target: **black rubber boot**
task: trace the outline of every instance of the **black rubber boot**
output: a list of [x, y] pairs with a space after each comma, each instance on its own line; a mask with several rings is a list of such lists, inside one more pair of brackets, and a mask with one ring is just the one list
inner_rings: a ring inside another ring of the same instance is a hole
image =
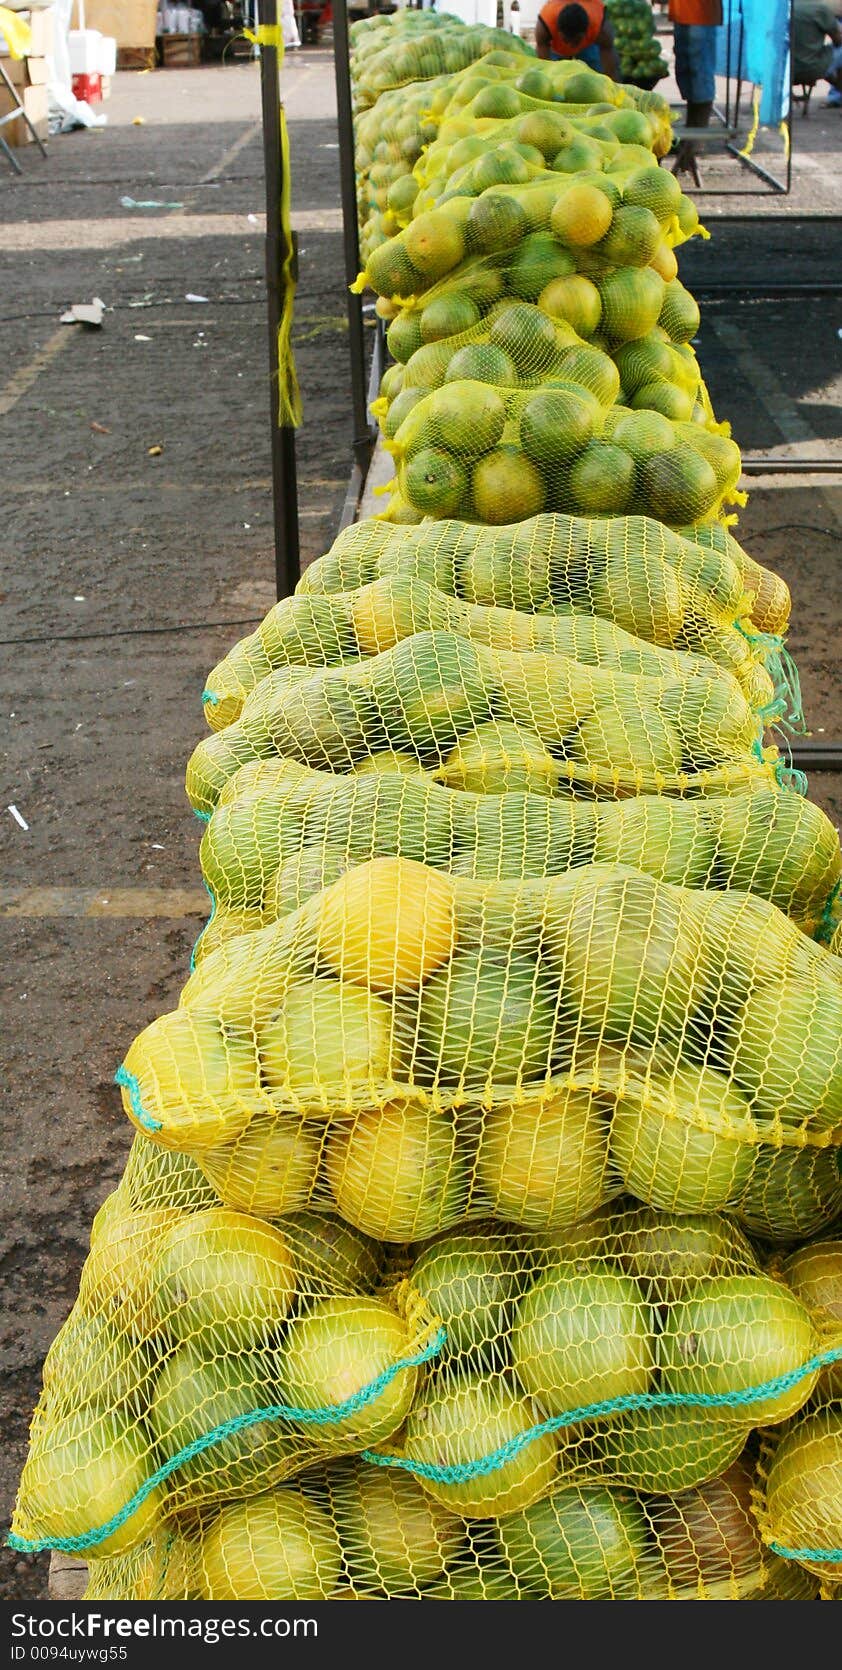
[[[696, 186], [700, 188], [702, 184], [697, 162], [697, 150], [693, 139], [682, 139], [678, 144], [672, 169], [673, 173], [677, 175], [683, 172], [688, 173]], [[692, 129], [705, 127], [709, 125], [713, 109], [712, 101], [701, 103], [688, 102], [686, 109], [686, 127]]]

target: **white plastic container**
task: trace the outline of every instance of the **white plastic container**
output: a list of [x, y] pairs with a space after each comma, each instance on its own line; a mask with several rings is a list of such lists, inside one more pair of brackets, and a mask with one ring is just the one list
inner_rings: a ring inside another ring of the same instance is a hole
[[69, 31], [69, 47], [71, 75], [87, 75], [103, 73], [100, 64], [101, 45], [103, 38], [101, 32], [93, 29]]

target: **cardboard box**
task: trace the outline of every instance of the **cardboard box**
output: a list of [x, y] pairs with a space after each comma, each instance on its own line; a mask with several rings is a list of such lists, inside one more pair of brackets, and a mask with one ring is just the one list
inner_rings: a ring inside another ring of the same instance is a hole
[[46, 59], [31, 57], [18, 60], [4, 57], [2, 61], [5, 72], [13, 84], [18, 88], [36, 85], [46, 85], [47, 79], [47, 66]]
[[32, 34], [32, 38], [30, 50], [32, 56], [40, 58], [52, 55], [54, 42], [53, 10], [50, 6], [31, 10], [28, 15], [28, 20]]
[[[85, 22], [86, 28], [100, 31], [103, 35], [115, 38], [118, 48], [154, 48], [157, 0], [85, 0]], [[77, 13], [74, 7], [74, 20]]]
[[[40, 138], [46, 139], [48, 132], [48, 99], [46, 86], [32, 86], [17, 89], [21, 101]], [[22, 114], [18, 113], [14, 120], [3, 125], [0, 132], [8, 144], [13, 147], [20, 147], [32, 142], [32, 136]], [[0, 119], [16, 108], [11, 94], [5, 86], [0, 83]]]
[[197, 34], [189, 35], [172, 34], [161, 36], [161, 54], [164, 67], [188, 67], [200, 65], [201, 60], [201, 36]]

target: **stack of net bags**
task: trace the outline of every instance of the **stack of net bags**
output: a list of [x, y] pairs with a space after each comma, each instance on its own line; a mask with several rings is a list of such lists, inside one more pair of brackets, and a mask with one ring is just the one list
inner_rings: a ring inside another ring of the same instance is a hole
[[623, 80], [648, 88], [654, 87], [660, 79], [668, 75], [669, 67], [661, 51], [655, 28], [655, 21], [650, 0], [606, 0], [606, 10], [612, 29]]
[[[669, 108], [659, 95], [620, 85], [572, 60], [524, 68], [523, 55], [496, 49], [429, 90], [428, 107], [415, 117], [423, 86], [384, 95], [400, 101], [377, 127], [379, 103], [358, 118], [358, 160], [375, 193], [378, 220], [363, 222], [361, 284], [375, 291], [395, 364], [385, 373], [376, 410], [396, 462], [396, 487], [387, 514], [399, 521], [451, 516], [493, 526], [548, 510], [596, 516], [647, 510], [672, 528], [712, 520], [739, 497], [740, 451], [714, 416], [691, 342], [699, 326], [699, 309], [679, 278], [675, 248], [700, 231], [697, 210], [669, 171], [657, 167], [670, 142]], [[387, 174], [421, 149], [413, 168], [387, 184]]]
[[[17, 1549], [59, 1548], [87, 1559], [89, 1597], [124, 1599], [829, 1599], [842, 1572], [842, 985], [839, 836], [787, 764], [781, 735], [798, 718], [797, 678], [783, 646], [790, 601], [784, 582], [747, 556], [718, 513], [674, 528], [652, 515], [642, 484], [632, 512], [583, 517], [560, 507], [501, 522], [471, 518], [373, 519], [346, 530], [285, 600], [209, 674], [203, 702], [209, 729], [188, 763], [187, 794], [204, 825], [200, 866], [214, 905], [177, 1007], [140, 1032], [116, 1073], [134, 1138], [123, 1179], [98, 1212], [75, 1306], [48, 1354], [10, 1540]], [[403, 27], [413, 55], [459, 29], [428, 18], [371, 24], [354, 67], [376, 113], [373, 44]], [[431, 389], [404, 421], [444, 390], [500, 388], [470, 377]], [[644, 404], [619, 421], [675, 422]], [[614, 366], [621, 352], [584, 345], [573, 350]], [[549, 431], [579, 436], [572, 417]]]

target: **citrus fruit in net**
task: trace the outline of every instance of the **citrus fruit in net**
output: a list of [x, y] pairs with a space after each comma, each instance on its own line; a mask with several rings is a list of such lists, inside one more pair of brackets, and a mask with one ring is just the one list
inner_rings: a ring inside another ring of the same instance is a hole
[[753, 1174], [756, 1150], [746, 1131], [748, 1103], [713, 1069], [682, 1066], [666, 1081], [650, 1079], [647, 1101], [627, 1089], [615, 1105], [611, 1125], [611, 1156], [626, 1186], [638, 1199], [661, 1210], [692, 1212], [726, 1209], [740, 1203]]
[[384, 1591], [392, 1595], [418, 1589], [438, 1579], [463, 1548], [464, 1529], [462, 1523], [431, 1496], [410, 1473], [352, 1461], [334, 1466], [328, 1474], [329, 1499], [354, 1589]]
[[604, 239], [612, 224], [612, 207], [607, 197], [594, 186], [574, 183], [560, 194], [551, 213], [550, 222], [553, 233], [562, 243], [573, 247], [594, 245]]
[[742, 1425], [721, 1420], [716, 1411], [678, 1407], [655, 1407], [600, 1421], [592, 1431], [593, 1459], [602, 1472], [628, 1486], [651, 1495], [671, 1495], [695, 1487], [721, 1474], [743, 1449], [750, 1429], [750, 1415]]
[[443, 450], [432, 447], [423, 447], [402, 467], [399, 478], [402, 491], [413, 505], [425, 514], [437, 517], [455, 516], [462, 506], [468, 490], [467, 473], [457, 459]]
[[[343, 1405], [402, 1361], [413, 1355], [413, 1342], [407, 1323], [386, 1302], [365, 1296], [332, 1296], [315, 1301], [289, 1324], [279, 1358], [281, 1401], [307, 1411]], [[404, 1421], [418, 1389], [419, 1369], [401, 1367], [381, 1391], [358, 1409], [330, 1422], [302, 1422], [301, 1433], [320, 1448], [340, 1450], [361, 1448], [389, 1437]]]
[[630, 340], [646, 335], [658, 322], [663, 305], [665, 286], [660, 276], [650, 267], [645, 266], [620, 268], [608, 273], [598, 281], [603, 310], [602, 329], [608, 338], [618, 341]]
[[575, 514], [587, 516], [600, 516], [624, 513], [631, 505], [635, 486], [635, 464], [630, 455], [621, 448], [605, 442], [594, 441], [572, 462], [568, 479], [568, 490], [571, 506]]
[[[398, 857], [379, 857], [348, 872], [319, 898], [318, 943], [320, 958], [345, 979], [376, 992], [394, 992], [416, 987], [452, 957], [456, 941], [453, 885], [447, 877], [412, 860]], [[336, 1010], [330, 1029], [342, 1028], [341, 1009]], [[369, 1034], [368, 1008], [359, 1020], [364, 1034]], [[381, 1041], [378, 1009], [378, 1050]], [[349, 1025], [354, 1026], [353, 1010], [349, 1015]]]
[[506, 287], [514, 295], [531, 302], [539, 301], [542, 292], [553, 279], [575, 274], [575, 258], [570, 252], [562, 249], [550, 233], [539, 231], [529, 234], [514, 253], [506, 271]]
[[561, 1229], [590, 1215], [617, 1191], [607, 1177], [607, 1107], [587, 1092], [561, 1090], [551, 1097], [498, 1106], [485, 1116], [477, 1160], [478, 1177], [496, 1215], [534, 1230]]
[[221, 1208], [186, 1215], [163, 1234], [154, 1259], [151, 1280], [161, 1324], [178, 1340], [190, 1340], [196, 1333], [231, 1350], [251, 1348], [273, 1335], [291, 1306], [295, 1291], [295, 1273], [290, 1252], [282, 1235], [271, 1226], [234, 1211]]
[[544, 482], [540, 472], [517, 448], [510, 446], [495, 449], [481, 458], [474, 468], [471, 485], [474, 503], [479, 520], [488, 524], [500, 524], [519, 521], [537, 514], [544, 506], [546, 494]]
[[[408, 1417], [404, 1450], [410, 1460], [447, 1467], [470, 1464], [503, 1448], [533, 1427], [542, 1418], [528, 1399], [500, 1380], [462, 1374], [452, 1380], [431, 1382], [431, 1395], [418, 1403]], [[494, 1518], [527, 1506], [547, 1491], [554, 1477], [557, 1461], [556, 1441], [550, 1434], [539, 1434], [499, 1466], [462, 1481], [449, 1482], [424, 1478], [423, 1487], [437, 1500], [464, 1518]]]
[[518, 373], [514, 361], [501, 347], [489, 342], [469, 343], [457, 350], [450, 359], [445, 374], [445, 382], [457, 382], [476, 381], [504, 387], [517, 385]]
[[[840, 1548], [839, 1526], [842, 1515], [842, 1410], [835, 1404], [796, 1420], [783, 1436], [766, 1467], [766, 1515], [769, 1530], [777, 1543], [793, 1550], [831, 1551]], [[812, 1560], [805, 1553], [801, 1562], [825, 1581], [842, 1579], [842, 1561]]]
[[502, 398], [486, 380], [452, 379], [448, 378], [444, 386], [433, 394], [430, 401], [429, 414], [438, 443], [448, 451], [463, 456], [469, 456], [492, 449], [501, 438], [506, 421], [506, 408]]
[[[802, 1406], [817, 1381], [817, 1371], [799, 1376], [799, 1372], [818, 1349], [818, 1336], [806, 1307], [781, 1283], [754, 1272], [705, 1278], [670, 1307], [659, 1343], [659, 1361], [666, 1389], [682, 1394], [701, 1393], [733, 1398], [733, 1402], [717, 1406], [720, 1417], [761, 1425], [779, 1423]], [[792, 1374], [798, 1376], [794, 1383], [760, 1398], [748, 1395], [757, 1387]]]
[[503, 1232], [500, 1225], [478, 1223], [440, 1237], [415, 1260], [408, 1278], [446, 1328], [447, 1339], [444, 1351], [449, 1358], [481, 1354], [487, 1361], [501, 1361], [506, 1352], [515, 1304], [524, 1287], [525, 1243]]
[[567, 391], [559, 388], [534, 394], [523, 408], [520, 425], [520, 443], [526, 456], [542, 470], [553, 470], [581, 452], [593, 437], [595, 427], [601, 416], [598, 401], [584, 389], [573, 384]]
[[584, 1255], [579, 1263], [554, 1263], [541, 1272], [518, 1306], [511, 1339], [512, 1358], [519, 1382], [550, 1415], [648, 1390], [654, 1371], [651, 1313], [635, 1281], [610, 1263]]
[[514, 956], [508, 959], [495, 955], [493, 946], [459, 952], [449, 967], [425, 980], [417, 1010], [418, 1055], [415, 1066], [435, 1082], [458, 1084], [509, 1083], [543, 1077], [549, 1073], [556, 1028], [557, 995], [552, 985], [542, 979], [537, 966], [530, 958]]
[[632, 1598], [640, 1593], [645, 1581], [645, 1571], [652, 1558], [643, 1510], [629, 1494], [601, 1483], [564, 1484], [521, 1513], [506, 1515], [493, 1526], [501, 1554], [524, 1590], [551, 1594], [553, 1598], [590, 1600]]
[[557, 346], [555, 327], [539, 307], [522, 302], [514, 302], [498, 311], [490, 330], [490, 342], [505, 351], [525, 378], [538, 376], [555, 359]]
[[602, 305], [598, 289], [587, 278], [579, 273], [553, 279], [544, 287], [538, 299], [539, 307], [552, 318], [565, 319], [580, 337], [591, 337], [598, 328], [601, 319]]
[[459, 264], [465, 253], [465, 236], [458, 217], [449, 214], [446, 205], [439, 209], [420, 214], [411, 221], [402, 236], [407, 256], [414, 267], [427, 279], [440, 278]]
[[451, 293], [429, 300], [420, 315], [420, 337], [425, 343], [457, 335], [472, 328], [479, 321], [480, 315], [479, 309], [471, 298], [457, 293]]
[[623, 200], [625, 204], [645, 207], [662, 222], [668, 221], [672, 216], [678, 214], [682, 199], [681, 187], [675, 175], [667, 169], [646, 167], [632, 171], [623, 182]]
[[199, 1596], [209, 1600], [273, 1600], [326, 1598], [340, 1578], [342, 1552], [336, 1528], [326, 1510], [289, 1485], [242, 1502], [226, 1504], [209, 1526], [204, 1529], [198, 1556]]
[[490, 191], [474, 200], [467, 221], [467, 237], [470, 248], [482, 253], [497, 253], [516, 248], [521, 243], [529, 228], [528, 218], [524, 208], [514, 196], [508, 196], [496, 191]]
[[379, 1240], [400, 1242], [425, 1238], [458, 1222], [465, 1215], [469, 1181], [451, 1122], [443, 1115], [395, 1103], [383, 1109], [359, 1115], [350, 1126], [336, 1126], [331, 1133], [326, 1156], [326, 1174], [340, 1215], [355, 1227]]

